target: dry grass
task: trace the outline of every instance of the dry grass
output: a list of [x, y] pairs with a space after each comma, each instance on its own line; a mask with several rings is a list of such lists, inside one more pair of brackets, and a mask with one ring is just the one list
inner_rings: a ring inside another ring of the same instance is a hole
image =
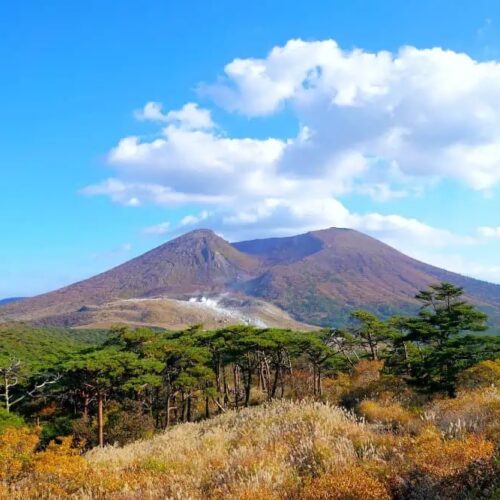
[[138, 442], [120, 449], [94, 450], [88, 454], [88, 460], [97, 470], [112, 471], [119, 474], [135, 469], [159, 473], [172, 494], [179, 492], [182, 498], [189, 494], [197, 498], [215, 495], [238, 498], [241, 491], [269, 489], [277, 493], [299, 486], [302, 477], [316, 476], [341, 464], [354, 463], [357, 457], [356, 448], [369, 439], [370, 431], [353, 417], [338, 408], [316, 403], [302, 403], [280, 402], [236, 413], [232, 412], [202, 423], [181, 425], [162, 435], [151, 440]]
[[380, 402], [373, 400], [364, 400], [359, 405], [359, 413], [369, 421], [367, 422], [378, 423], [389, 429], [398, 430], [408, 430], [411, 428], [416, 428], [420, 422], [418, 415], [409, 411], [396, 402]]
[[455, 399], [440, 399], [430, 404], [423, 413], [423, 418], [436, 425], [441, 432], [453, 437], [459, 437], [471, 432], [483, 434], [495, 441], [500, 441], [500, 391], [496, 388], [490, 387], [471, 391], [461, 391]]
[[[265, 499], [289, 499], [487, 498], [492, 495], [496, 473], [494, 462], [494, 442], [483, 435], [483, 430], [491, 427], [497, 415], [490, 407], [499, 394], [490, 389], [462, 394], [459, 399], [438, 401], [423, 412], [429, 416], [422, 418], [392, 403], [365, 400], [360, 407], [366, 418], [356, 416], [332, 405], [313, 402], [280, 401], [237, 412], [229, 412], [207, 421], [180, 425], [160, 435], [119, 448], [94, 449], [83, 457], [69, 447], [69, 441], [51, 445], [45, 452], [33, 453], [37, 433], [24, 430], [9, 430], [0, 440], [0, 463], [3, 474], [0, 483], [0, 498], [50, 498], [67, 497], [80, 498]], [[459, 435], [447, 432], [452, 418], [466, 418], [460, 411], [461, 404], [468, 416], [473, 405], [486, 414], [480, 428], [466, 428]], [[408, 423], [416, 419], [421, 423], [417, 429], [408, 430]], [[463, 496], [462, 492], [473, 492], [472, 496]]]

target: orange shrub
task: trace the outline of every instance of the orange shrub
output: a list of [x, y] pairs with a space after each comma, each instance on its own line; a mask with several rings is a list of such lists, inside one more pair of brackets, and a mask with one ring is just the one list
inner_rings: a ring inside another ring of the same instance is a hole
[[414, 416], [407, 410], [397, 403], [391, 403], [387, 402], [382, 404], [373, 400], [364, 400], [359, 405], [359, 413], [369, 422], [379, 423], [391, 428], [396, 429], [408, 428], [410, 424], [414, 421]]
[[24, 427], [22, 428], [7, 428], [0, 436], [0, 481], [10, 482], [17, 479], [29, 471], [32, 464], [35, 449], [39, 441], [39, 436], [38, 431], [32, 431]]
[[85, 477], [87, 471], [88, 463], [80, 454], [80, 450], [72, 447], [72, 437], [64, 437], [59, 444], [53, 440], [48, 446], [46, 450], [36, 454], [33, 463], [33, 471], [36, 475], [46, 481], [56, 481], [61, 482], [70, 487], [80, 483]]
[[486, 388], [472, 391], [461, 391], [456, 398], [436, 400], [426, 408], [424, 416], [434, 423], [443, 433], [453, 437], [458, 437], [467, 433], [472, 432], [485, 434], [488, 439], [500, 441], [500, 392], [495, 388]]
[[464, 439], [443, 439], [441, 434], [434, 427], [429, 427], [415, 440], [413, 448], [410, 453], [410, 457], [417, 468], [426, 473], [434, 476], [441, 477], [457, 475], [465, 470], [472, 464], [479, 461], [488, 461], [493, 458], [494, 450], [494, 444], [475, 434], [469, 435]]
[[463, 439], [445, 439], [439, 431], [433, 426], [429, 426], [416, 438], [408, 441], [399, 473], [388, 477], [388, 481], [391, 485], [391, 491], [396, 498], [492, 498], [498, 481], [498, 471], [494, 461], [494, 445], [480, 436], [473, 434], [466, 435]]
[[349, 384], [343, 384], [343, 392], [341, 396], [338, 400], [343, 405], [349, 408], [355, 408], [363, 399], [370, 399], [382, 402], [398, 402], [410, 406], [418, 406], [423, 402], [423, 398], [419, 395], [400, 377], [383, 373], [384, 362], [380, 361], [362, 360], [353, 367]]
[[[436, 401], [425, 408], [423, 420], [392, 400], [367, 399], [361, 402], [359, 409], [367, 421], [328, 403], [275, 401], [259, 407], [227, 412], [212, 419], [173, 427], [165, 433], [121, 447], [94, 449], [82, 456], [69, 437], [53, 442], [44, 451], [36, 451], [39, 432], [26, 429], [9, 429], [0, 436], [0, 498], [18, 499], [39, 498], [215, 498], [253, 499], [353, 499], [424, 498], [492, 498], [498, 474], [494, 459], [494, 443], [479, 433], [463, 432], [460, 439], [441, 428], [441, 422], [472, 411], [474, 406], [481, 411], [495, 404], [495, 390], [483, 390], [461, 394], [457, 399]], [[412, 431], [418, 421], [418, 434]], [[494, 420], [494, 410], [487, 419]]]
[[390, 499], [390, 495], [382, 482], [370, 475], [360, 467], [354, 465], [349, 467], [337, 469], [310, 481], [304, 488], [299, 498], [306, 500], [377, 500]]
[[500, 389], [500, 360], [487, 360], [479, 363], [462, 372], [458, 378], [458, 389], [473, 389], [483, 387], [488, 387], [493, 386]]
[[367, 385], [379, 379], [382, 370], [384, 366], [384, 361], [380, 360], [376, 361], [372, 360], [361, 360], [353, 367], [352, 374], [352, 379], [354, 384], [360, 386]]

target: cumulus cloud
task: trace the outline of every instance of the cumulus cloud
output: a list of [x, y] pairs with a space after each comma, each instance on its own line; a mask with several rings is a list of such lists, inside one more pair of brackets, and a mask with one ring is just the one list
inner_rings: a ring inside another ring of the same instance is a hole
[[209, 111], [205, 109], [200, 109], [197, 103], [187, 103], [180, 110], [171, 111], [166, 114], [162, 112], [162, 104], [157, 102], [148, 102], [143, 109], [135, 111], [135, 117], [141, 121], [155, 121], [178, 124], [181, 128], [190, 130], [205, 129], [210, 129], [215, 126]]
[[188, 215], [182, 218], [179, 225], [182, 226], [196, 225], [205, 220], [210, 216], [210, 214], [207, 210], [203, 210], [200, 214], [196, 215]]
[[229, 198], [223, 195], [213, 195], [193, 192], [189, 193], [178, 192], [167, 186], [160, 184], [123, 181], [112, 177], [98, 184], [86, 187], [82, 190], [82, 194], [91, 196], [96, 195], [105, 195], [110, 197], [112, 201], [129, 206], [139, 206], [143, 204], [166, 205], [180, 205], [192, 203], [216, 204], [226, 202]]
[[[274, 48], [264, 59], [236, 59], [224, 67], [225, 79], [215, 84], [201, 86], [201, 92], [211, 97], [223, 108], [250, 116], [270, 115], [289, 104], [299, 121], [311, 130], [314, 146], [302, 153], [302, 160], [311, 159], [317, 168], [328, 168], [328, 159], [346, 151], [355, 150], [364, 156], [388, 163], [393, 162], [402, 174], [417, 177], [447, 177], [459, 179], [476, 190], [488, 189], [500, 182], [500, 64], [496, 62], [479, 62], [464, 54], [438, 48], [420, 50], [413, 47], [403, 47], [396, 55], [385, 51], [375, 53], [359, 50], [344, 51], [332, 40], [310, 42], [292, 40], [283, 46]], [[291, 169], [303, 169], [303, 162], [289, 161]]]
[[156, 225], [146, 227], [141, 230], [142, 234], [147, 235], [151, 235], [155, 236], [164, 235], [168, 233], [170, 229], [171, 225], [170, 222], [166, 221], [167, 222], [163, 222]]
[[[436, 228], [415, 218], [383, 214], [377, 207], [365, 214], [351, 211], [342, 197], [353, 193], [381, 203], [421, 194], [444, 179], [457, 181], [474, 190], [490, 192], [500, 181], [500, 63], [478, 62], [466, 55], [438, 48], [423, 50], [405, 46], [395, 54], [385, 51], [374, 53], [358, 49], [344, 51], [332, 40], [310, 42], [291, 40], [283, 46], [274, 48], [265, 58], [236, 59], [224, 67], [224, 77], [213, 84], [200, 85], [199, 92], [224, 110], [249, 117], [271, 117], [285, 108], [296, 119], [298, 134], [286, 137], [233, 137], [214, 123], [210, 110], [191, 102], [176, 110], [164, 111], [161, 103], [151, 102], [135, 113], [138, 120], [156, 122], [159, 129], [155, 137], [128, 136], [121, 139], [108, 155], [108, 162], [115, 175], [82, 191], [87, 195], [105, 195], [115, 202], [134, 207], [148, 204], [197, 206], [201, 212], [184, 217], [178, 227], [208, 225], [232, 238], [291, 234], [329, 226], [350, 227], [367, 232], [413, 255], [454, 246], [469, 245], [496, 234], [496, 228], [481, 228], [475, 237], [457, 235], [443, 228]], [[174, 229], [166, 223], [144, 229], [145, 234], [163, 234]]]
[[484, 226], [483, 227], [479, 227], [478, 230], [479, 235], [485, 238], [500, 238], [500, 226], [496, 227], [492, 227]]

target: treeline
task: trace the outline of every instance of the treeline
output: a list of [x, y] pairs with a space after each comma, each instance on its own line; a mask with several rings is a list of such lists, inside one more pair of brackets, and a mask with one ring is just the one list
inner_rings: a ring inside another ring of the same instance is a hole
[[23, 360], [9, 359], [0, 366], [4, 420], [13, 422], [13, 411], [28, 421], [42, 423], [47, 440], [57, 435], [72, 434], [89, 446], [115, 442], [123, 443], [178, 423], [197, 420], [238, 408], [277, 398], [324, 398], [324, 383], [328, 380], [328, 387], [342, 373], [351, 371], [363, 360], [379, 362], [386, 374], [396, 377], [423, 394], [442, 392], [453, 397], [458, 376], [462, 371], [483, 360], [500, 358], [500, 343], [498, 337], [469, 333], [486, 331], [487, 316], [463, 299], [463, 289], [443, 282], [417, 294], [422, 306], [415, 317], [396, 317], [383, 321], [365, 311], [354, 311], [349, 328], [303, 332], [243, 325], [207, 331], [198, 325], [181, 332], [160, 332], [145, 328], [115, 328], [101, 345], [85, 348], [69, 354], [34, 375], [23, 374]]

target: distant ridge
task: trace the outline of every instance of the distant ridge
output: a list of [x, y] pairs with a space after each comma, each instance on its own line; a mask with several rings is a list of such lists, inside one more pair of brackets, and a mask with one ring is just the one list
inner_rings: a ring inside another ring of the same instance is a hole
[[[113, 269], [89, 279], [50, 293], [0, 307], [0, 321], [19, 320], [43, 321], [48, 324], [83, 325], [98, 321], [113, 302], [114, 318], [119, 317], [117, 301], [158, 298], [174, 300], [180, 310], [191, 297], [222, 297], [229, 304], [254, 304], [251, 310], [258, 315], [266, 303], [281, 309], [288, 325], [292, 320], [315, 325], [343, 325], [354, 308], [365, 308], [383, 316], [399, 313], [414, 312], [418, 305], [414, 297], [417, 291], [439, 281], [447, 281], [464, 287], [469, 298], [488, 313], [494, 326], [500, 327], [500, 286], [463, 276], [420, 262], [365, 234], [349, 229], [332, 228], [289, 237], [260, 239], [231, 244], [208, 229], [199, 229], [181, 236]], [[134, 322], [154, 323], [147, 310], [135, 314]], [[161, 323], [168, 326], [169, 318], [166, 306]], [[274, 324], [279, 323], [279, 314], [272, 313]]]
[[24, 297], [12, 297], [8, 298], [0, 299], [0, 305], [8, 304], [11, 303], [23, 300], [26, 298]]

